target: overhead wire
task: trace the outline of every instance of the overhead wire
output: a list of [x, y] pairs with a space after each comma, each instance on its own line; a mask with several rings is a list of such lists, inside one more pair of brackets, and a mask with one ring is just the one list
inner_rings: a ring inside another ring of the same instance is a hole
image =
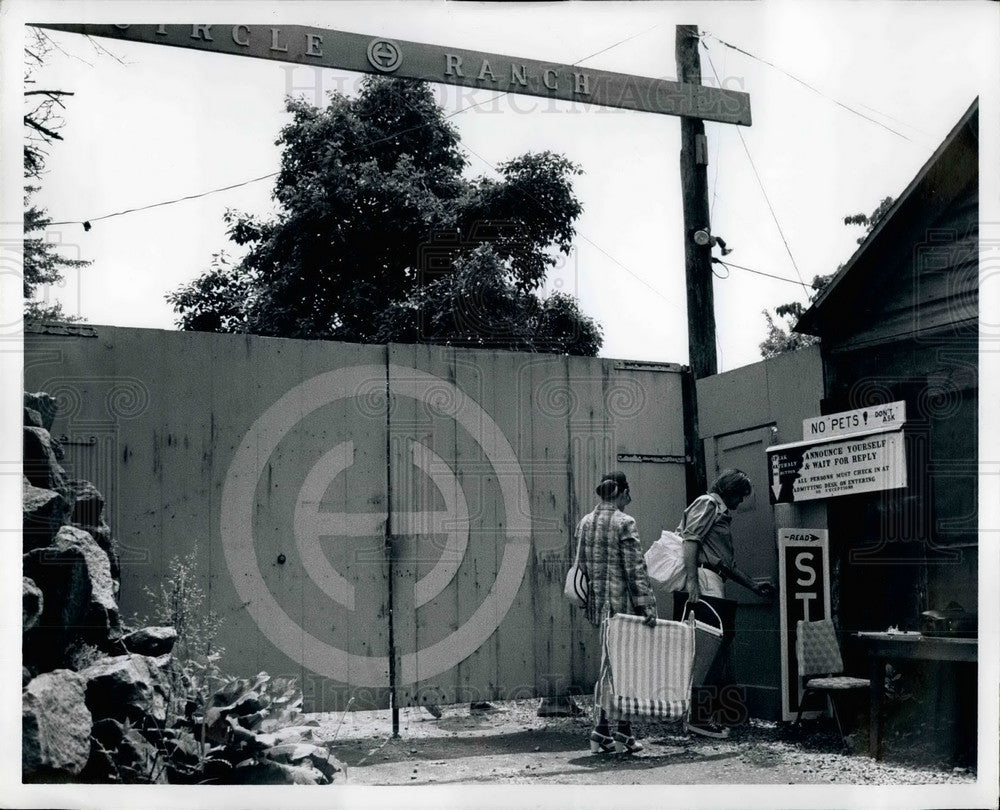
[[[712, 257], [712, 264], [720, 264], [727, 268], [735, 268], [773, 279], [787, 282], [799, 286], [802, 281], [769, 273], [740, 265], [717, 257]], [[728, 278], [730, 275], [722, 276], [715, 274], [720, 278]]]
[[860, 117], [908, 141], [912, 141], [908, 136], [857, 110], [845, 103], [829, 95], [784, 69], [775, 64], [739, 47], [725, 41], [710, 32], [703, 32], [703, 37], [710, 37], [722, 45], [735, 51], [741, 53], [774, 69], [806, 88], [832, 102], [855, 115]]
[[53, 222], [49, 225], [58, 225], [81, 224], [85, 227], [91, 223], [131, 213], [152, 209], [206, 196], [212, 194], [245, 186], [278, 175], [277, 171], [262, 176], [204, 192], [188, 195], [173, 199], [143, 206], [139, 206], [121, 211], [83, 220]]
[[[595, 242], [584, 234], [577, 234], [578, 238], [590, 245], [648, 289], [676, 309], [681, 309], [672, 299], [656, 288]], [[586, 56], [570, 64], [574, 66], [578, 66], [590, 59], [597, 56], [660, 27], [663, 24], [657, 24]], [[497, 100], [506, 95], [510, 95], [509, 90], [494, 95], [482, 102], [470, 105], [445, 116], [445, 120], [474, 108]], [[497, 168], [488, 160], [479, 154], [465, 143], [459, 143], [460, 146], [496, 172]], [[546, 202], [535, 199], [536, 203], [544, 206]]]
[[[128, 214], [196, 199], [237, 188], [277, 176], [281, 172], [275, 171], [244, 181], [143, 206], [139, 206], [84, 220], [75, 220], [52, 222], [49, 225], [65, 225], [90, 223]], [[657, 24], [599, 50], [572, 63], [571, 66], [577, 66], [588, 60], [658, 28], [662, 24]], [[496, 94], [483, 101], [468, 105], [444, 116], [442, 120], [447, 120], [470, 110], [495, 101], [510, 94], [510, 90]], [[422, 124], [392, 133], [380, 139], [368, 142], [366, 146], [370, 147], [427, 126], [430, 124]]]
[[[750, 165], [783, 243], [786, 251], [799, 279], [799, 283], [808, 296], [808, 288], [803, 279], [775, 210], [770, 200], [743, 134], [735, 128], [748, 158]], [[710, 65], [717, 82], [722, 83], [703, 37], [701, 43], [706, 52]]]
[[[52, 222], [51, 225], [85, 224], [191, 200], [234, 189], [277, 176], [280, 170], [236, 183], [143, 206], [139, 206], [84, 220]], [[733, 267], [763, 276], [799, 285], [806, 288], [777, 218], [745, 142], [740, 132], [741, 140], [769, 208], [784, 242], [792, 263], [800, 277], [799, 281], [756, 270], [716, 258], [711, 261], [729, 268]], [[659, 297], [672, 304], [672, 300], [583, 233], [578, 237], [586, 242], [648, 289]], [[606, 52], [660, 27], [659, 24], [629, 36], [578, 60], [570, 64], [577, 66], [596, 56]], [[511, 93], [506, 90], [483, 101], [467, 105], [444, 116], [442, 120], [448, 120], [468, 111], [493, 102]], [[422, 124], [389, 134], [379, 139], [367, 142], [366, 146], [370, 147], [430, 125]], [[460, 142], [460, 146], [495, 171], [497, 167], [466, 144]], [[717, 81], [719, 77], [709, 53], [709, 61]], [[716, 172], [715, 182], [717, 188], [718, 176]]]
[[[281, 171], [275, 171], [241, 182], [143, 206], [139, 206], [85, 220], [51, 222], [50, 225], [59, 225], [82, 224], [88, 230], [91, 223], [127, 214], [170, 205], [234, 189], [277, 176]], [[673, 300], [657, 289], [615, 257], [584, 234], [577, 236], [590, 245], [656, 295], [675, 307]], [[627, 37], [569, 64], [577, 66], [596, 56], [646, 34], [662, 25], [658, 24]], [[442, 120], [448, 120], [468, 111], [492, 102], [510, 94], [510, 90], [492, 95], [483, 101], [467, 105], [442, 117]], [[422, 124], [397, 131], [378, 139], [366, 142], [365, 146], [370, 147], [431, 125]], [[466, 144], [459, 141], [459, 146], [473, 155], [495, 172], [499, 172], [497, 167]], [[544, 201], [536, 200], [540, 204], [544, 205]], [[360, 145], [353, 149], [361, 149]]]

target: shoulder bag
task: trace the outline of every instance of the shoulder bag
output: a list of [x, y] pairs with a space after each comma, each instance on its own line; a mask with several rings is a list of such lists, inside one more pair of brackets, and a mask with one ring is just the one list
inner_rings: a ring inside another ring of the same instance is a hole
[[582, 544], [582, 535], [577, 546], [575, 559], [566, 576], [564, 587], [564, 595], [574, 605], [581, 608], [587, 606], [589, 590], [589, 582], [587, 574], [582, 570], [579, 564], [580, 554], [580, 548]]

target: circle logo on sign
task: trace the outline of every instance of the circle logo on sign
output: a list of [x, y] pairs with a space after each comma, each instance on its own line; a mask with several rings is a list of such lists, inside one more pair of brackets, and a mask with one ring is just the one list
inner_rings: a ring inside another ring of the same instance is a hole
[[381, 39], [376, 39], [371, 41], [367, 49], [367, 59], [376, 70], [386, 73], [395, 71], [399, 66], [402, 60], [402, 54], [400, 48], [392, 41]]
[[[374, 381], [385, 379], [385, 366], [360, 365], [318, 375], [289, 390], [255, 421], [239, 446], [227, 474], [222, 494], [221, 531], [224, 557], [238, 595], [257, 627], [273, 645], [312, 672], [357, 686], [386, 686], [389, 658], [351, 654], [317, 638], [295, 623], [270, 591], [257, 564], [253, 530], [256, 490], [261, 474], [281, 440], [306, 416], [333, 401], [358, 397]], [[504, 506], [506, 536], [496, 578], [486, 597], [465, 623], [433, 645], [400, 656], [399, 683], [406, 685], [447, 672], [479, 648], [501, 624], [519, 592], [529, 558], [531, 521], [526, 483], [513, 449], [495, 421], [474, 401], [450, 382], [420, 370], [389, 364], [390, 389], [394, 394], [433, 405], [440, 414], [450, 417], [476, 440], [494, 471]], [[353, 462], [353, 442], [342, 442], [326, 453], [307, 475], [298, 496], [294, 519], [297, 548], [307, 568], [321, 574], [327, 596], [349, 609], [354, 605], [351, 583], [335, 572], [316, 544], [316, 525], [336, 526], [346, 516], [315, 513], [318, 493]], [[434, 568], [414, 584], [414, 603], [417, 608], [438, 594], [454, 576], [469, 539], [466, 533], [449, 533], [448, 551]], [[420, 442], [410, 442], [412, 463], [429, 474], [440, 491], [456, 490], [441, 478], [444, 462]], [[447, 525], [468, 525], [468, 510], [463, 496], [446, 500]], [[435, 522], [418, 513], [407, 518], [412, 525]], [[449, 390], [450, 397], [441, 398], [442, 389]]]

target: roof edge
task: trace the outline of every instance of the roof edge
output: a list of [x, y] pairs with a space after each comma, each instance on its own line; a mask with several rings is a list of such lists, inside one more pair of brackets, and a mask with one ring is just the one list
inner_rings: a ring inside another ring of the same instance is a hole
[[881, 217], [873, 230], [866, 237], [864, 241], [841, 268], [792, 327], [792, 331], [806, 334], [819, 335], [819, 318], [818, 311], [840, 283], [862, 259], [887, 224], [915, 192], [935, 164], [948, 150], [974, 115], [978, 112], [979, 96], [977, 95], [968, 108], [941, 143], [894, 202], [888, 211]]

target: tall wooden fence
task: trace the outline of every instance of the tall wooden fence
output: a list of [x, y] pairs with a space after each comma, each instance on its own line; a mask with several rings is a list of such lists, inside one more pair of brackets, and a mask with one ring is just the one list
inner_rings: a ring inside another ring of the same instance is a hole
[[681, 368], [675, 365], [401, 345], [375, 346], [94, 326], [61, 328], [29, 327], [25, 341], [25, 389], [56, 395], [60, 408], [52, 433], [63, 441], [69, 474], [91, 480], [102, 490], [122, 561], [121, 609], [126, 617], [151, 611], [147, 589], [157, 590], [182, 559], [192, 554], [198, 583], [208, 595], [203, 610], [217, 613], [225, 671], [299, 676], [312, 710], [337, 710], [353, 696], [355, 708], [386, 707], [394, 684], [397, 706], [559, 694], [592, 687], [599, 656], [596, 631], [561, 596], [575, 522], [595, 505], [594, 489], [603, 471], [620, 467], [629, 476], [643, 544], [675, 524], [686, 502]]

